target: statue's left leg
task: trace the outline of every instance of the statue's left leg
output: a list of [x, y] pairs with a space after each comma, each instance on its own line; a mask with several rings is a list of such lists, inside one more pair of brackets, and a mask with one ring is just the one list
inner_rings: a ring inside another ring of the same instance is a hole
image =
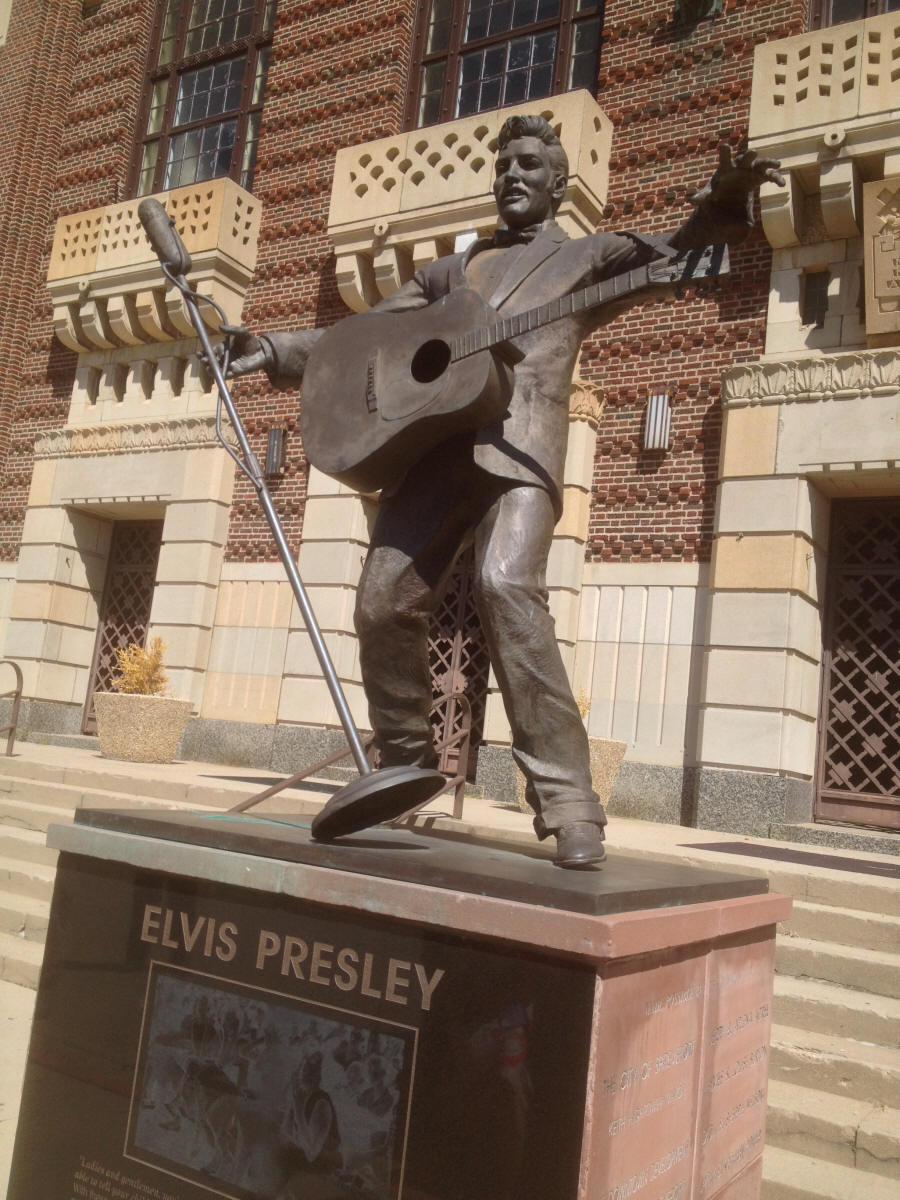
[[[475, 588], [479, 613], [512, 731], [514, 758], [526, 778], [526, 797], [536, 813], [535, 828], [540, 839], [554, 833], [558, 837], [560, 865], [582, 865], [603, 860], [602, 829], [607, 820], [591, 784], [587, 734], [572, 693], [556, 639], [554, 623], [547, 604], [546, 567], [555, 519], [550, 497], [542, 488], [516, 485], [506, 489], [477, 528], [475, 536]], [[565, 843], [576, 846], [571, 861], [566, 861]]]

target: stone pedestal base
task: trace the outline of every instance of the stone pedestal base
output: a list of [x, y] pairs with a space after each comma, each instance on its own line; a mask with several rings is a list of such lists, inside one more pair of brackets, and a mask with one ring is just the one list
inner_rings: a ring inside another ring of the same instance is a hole
[[749, 1200], [758, 1197], [764, 1126], [775, 923], [789, 912], [789, 899], [760, 893], [761, 881], [614, 855], [603, 871], [579, 873], [556, 870], [537, 843], [532, 854], [403, 831], [372, 829], [329, 846], [314, 844], [299, 817], [83, 811], [82, 824], [51, 829], [50, 843], [62, 850], [27, 1071], [8, 1200], [198, 1200], [202, 1197], [417, 1200]]

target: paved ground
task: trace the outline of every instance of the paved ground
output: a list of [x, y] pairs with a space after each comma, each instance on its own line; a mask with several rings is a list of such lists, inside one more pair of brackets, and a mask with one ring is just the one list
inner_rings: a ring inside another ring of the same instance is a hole
[[7, 1186], [27, 1050], [36, 992], [0, 980], [0, 1195], [6, 1196]]

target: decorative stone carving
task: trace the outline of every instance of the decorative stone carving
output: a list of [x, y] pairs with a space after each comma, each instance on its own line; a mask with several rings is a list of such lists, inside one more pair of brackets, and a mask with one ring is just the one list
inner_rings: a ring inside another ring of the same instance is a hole
[[422, 129], [339, 150], [336, 158], [328, 230], [336, 248], [339, 294], [353, 311], [364, 311], [406, 281], [419, 264], [451, 251], [456, 234], [493, 229], [497, 217], [491, 187], [497, 133], [507, 117], [517, 112], [540, 113], [555, 127], [571, 160], [569, 184], [556, 218], [571, 236], [595, 231], [606, 197], [612, 128], [609, 120], [588, 92], [582, 90]]
[[867, 335], [878, 343], [900, 342], [900, 174], [864, 185], [864, 238], [866, 303], [865, 307]]
[[849, 399], [864, 395], [889, 395], [900, 391], [900, 350], [881, 350], [803, 358], [773, 363], [746, 364], [723, 372], [723, 403], [729, 407], [760, 404]]
[[[61, 217], [57, 223], [47, 282], [53, 301], [55, 331], [63, 344], [77, 352], [144, 344], [193, 335], [193, 329], [180, 295], [168, 288], [137, 216], [137, 200]], [[258, 201], [232, 181], [223, 178], [166, 192], [158, 197], [171, 216], [194, 262], [189, 281], [201, 292], [212, 296], [225, 310], [229, 322], [239, 323], [245, 294], [255, 267], [261, 207]], [[201, 306], [202, 316], [212, 330], [219, 328], [220, 318], [210, 306]]]
[[598, 429], [606, 401], [605, 393], [600, 384], [587, 381], [576, 374], [572, 381], [569, 400], [569, 421], [585, 421], [594, 431]]
[[749, 147], [761, 155], [779, 158], [791, 185], [784, 193], [766, 184], [761, 193], [761, 223], [773, 248], [796, 244], [803, 232], [798, 223], [799, 195], [820, 189], [824, 222], [830, 238], [858, 237], [860, 217], [857, 159], [892, 153], [900, 138], [900, 111], [896, 106], [897, 63], [900, 52], [900, 24], [895, 13], [885, 14], [759, 45], [755, 53], [749, 128]]
[[[194, 449], [219, 445], [213, 416], [126, 424], [102, 425], [80, 428], [66, 427], [43, 434], [36, 439], [34, 454], [36, 459], [60, 458], [64, 457], [171, 450]], [[225, 424], [223, 430], [230, 445], [237, 446], [237, 440], [231, 427]]]

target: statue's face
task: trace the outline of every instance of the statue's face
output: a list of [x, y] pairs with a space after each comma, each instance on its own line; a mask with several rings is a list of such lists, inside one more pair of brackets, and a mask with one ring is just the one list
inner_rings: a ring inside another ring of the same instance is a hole
[[520, 228], [541, 222], [552, 215], [554, 204], [563, 197], [567, 179], [552, 165], [549, 148], [537, 137], [524, 137], [510, 141], [499, 153], [495, 167], [494, 193], [500, 217], [510, 228]]

